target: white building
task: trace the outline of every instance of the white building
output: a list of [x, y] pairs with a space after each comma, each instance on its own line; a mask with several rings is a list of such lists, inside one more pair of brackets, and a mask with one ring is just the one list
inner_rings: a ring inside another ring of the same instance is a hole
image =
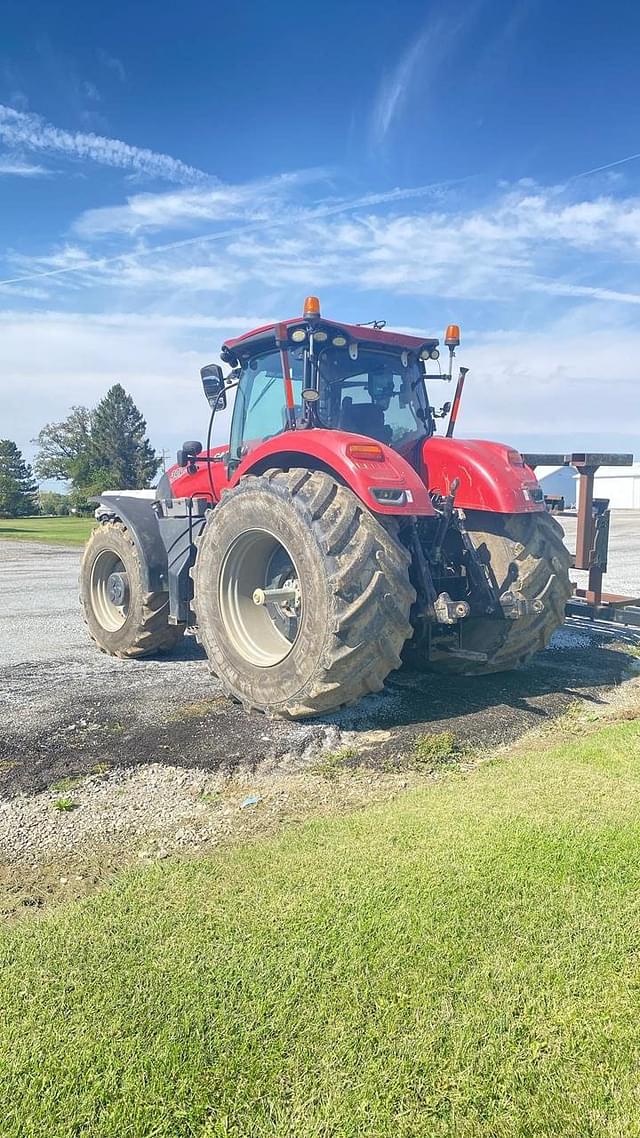
[[541, 466], [536, 468], [535, 474], [543, 489], [545, 495], [562, 495], [564, 499], [566, 508], [570, 509], [576, 505], [577, 487], [574, 479], [575, 471], [573, 467], [565, 467]]
[[[594, 481], [594, 497], [609, 499], [611, 509], [630, 509], [640, 510], [640, 462], [636, 462], [630, 467], [602, 467], [597, 471]], [[538, 479], [547, 495], [563, 494], [567, 508], [577, 505], [578, 485], [578, 477], [574, 467], [546, 467], [540, 466], [535, 472]]]
[[601, 467], [596, 473], [594, 483], [594, 497], [601, 498], [609, 498], [611, 509], [628, 509], [640, 510], [640, 462], [634, 462], [632, 466], [626, 467]]

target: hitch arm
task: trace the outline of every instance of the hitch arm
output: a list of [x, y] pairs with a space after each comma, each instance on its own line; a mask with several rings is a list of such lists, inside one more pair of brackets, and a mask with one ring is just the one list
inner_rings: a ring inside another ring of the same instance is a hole
[[418, 533], [417, 524], [415, 518], [410, 522], [410, 541], [419, 583], [418, 596], [419, 606], [422, 611], [421, 615], [431, 618], [435, 618], [435, 606], [437, 598], [430, 568], [422, 548]]
[[465, 526], [463, 511], [457, 510], [458, 527], [465, 555], [465, 562], [472, 585], [478, 592], [481, 597], [487, 613], [493, 613], [501, 609], [500, 600], [488, 575], [486, 567], [481, 561]]

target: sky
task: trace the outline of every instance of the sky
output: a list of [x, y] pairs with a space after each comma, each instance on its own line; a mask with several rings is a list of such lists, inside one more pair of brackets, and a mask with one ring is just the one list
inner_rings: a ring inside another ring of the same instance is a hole
[[[218, 360], [221, 341], [257, 325], [298, 314], [307, 293], [320, 295], [324, 315], [349, 322], [385, 319], [389, 325], [440, 337], [450, 321], [463, 327], [458, 360], [470, 368], [458, 433], [504, 441], [522, 449], [640, 451], [640, 67], [640, 5], [609, 0], [460, 0], [458, 4], [409, 0], [328, 0], [320, 4], [185, 0], [180, 3], [3, 0], [0, 48], [0, 431], [33, 457], [32, 439], [47, 421], [63, 419], [73, 404], [94, 405], [115, 381], [127, 387], [145, 416], [153, 445], [172, 454], [183, 439], [205, 435], [208, 410], [198, 378], [201, 365]], [[452, 395], [441, 382], [430, 393], [436, 406]]]

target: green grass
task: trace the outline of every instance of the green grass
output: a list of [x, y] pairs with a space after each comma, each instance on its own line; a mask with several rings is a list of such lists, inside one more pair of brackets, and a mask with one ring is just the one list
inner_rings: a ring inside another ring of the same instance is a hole
[[557, 1136], [629, 1138], [640, 1133], [640, 723], [624, 722], [552, 749], [509, 756], [380, 806], [341, 818], [317, 820], [278, 836], [188, 863], [165, 862], [124, 875], [108, 890], [44, 920], [9, 929], [0, 940], [0, 1106], [3, 1138], [139, 1138], [266, 1138], [496, 1138]]
[[456, 751], [456, 742], [454, 734], [449, 731], [430, 734], [421, 734], [415, 739], [412, 758], [414, 765], [430, 767], [453, 757]]
[[347, 766], [352, 759], [356, 758], [358, 753], [357, 748], [350, 746], [346, 746], [334, 751], [326, 751], [322, 752], [317, 762], [312, 769], [313, 773], [321, 775], [329, 780], [336, 779], [338, 775], [344, 773]]
[[54, 809], [60, 812], [70, 812], [76, 809], [79, 804], [69, 797], [65, 796], [66, 797], [61, 797], [54, 800], [53, 805]]
[[94, 517], [42, 517], [10, 519], [0, 519], [0, 539], [31, 540], [57, 544], [80, 545], [84, 544], [96, 523]]

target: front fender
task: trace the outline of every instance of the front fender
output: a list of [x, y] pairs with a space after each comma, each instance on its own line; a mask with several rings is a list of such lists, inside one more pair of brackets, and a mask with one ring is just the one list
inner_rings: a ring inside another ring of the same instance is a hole
[[168, 587], [167, 576], [167, 552], [161, 537], [157, 516], [154, 510], [154, 499], [133, 494], [113, 492], [100, 495], [92, 501], [100, 502], [100, 508], [96, 512], [96, 516], [109, 517], [121, 520], [127, 527], [133, 539], [139, 554], [144, 588], [148, 592], [166, 591]]
[[[375, 444], [371, 438], [346, 432], [315, 428], [307, 431], [301, 430], [275, 436], [251, 450], [234, 472], [230, 482], [233, 487], [244, 476], [251, 473], [259, 474], [270, 467], [299, 465], [331, 471], [361, 499], [368, 509], [377, 514], [408, 516], [434, 516], [435, 511], [423, 481], [413, 468], [401, 455], [382, 443], [377, 444], [382, 452], [382, 461], [368, 461], [352, 458], [348, 452], [350, 444]], [[372, 488], [404, 491], [404, 502], [385, 504], [373, 496]]]
[[424, 476], [428, 490], [440, 494], [448, 494], [453, 480], [458, 479], [460, 484], [455, 497], [455, 505], [464, 509], [476, 509], [499, 513], [517, 514], [544, 511], [545, 507], [543, 492], [532, 469], [525, 465], [518, 452], [504, 444], [480, 440], [449, 439], [444, 437], [432, 437], [424, 442], [422, 450]]

